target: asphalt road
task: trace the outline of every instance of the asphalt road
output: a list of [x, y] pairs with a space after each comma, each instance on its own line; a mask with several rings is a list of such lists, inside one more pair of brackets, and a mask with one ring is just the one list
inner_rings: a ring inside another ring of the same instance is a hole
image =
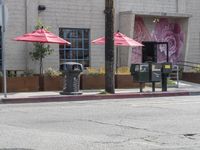
[[8, 105], [2, 104], [0, 106], [0, 150], [161, 150], [200, 150], [200, 96], [191, 96], [189, 97], [173, 97], [151, 98], [134, 99], [114, 100], [91, 101], [77, 102], [51, 103], [23, 104], [12, 104]]

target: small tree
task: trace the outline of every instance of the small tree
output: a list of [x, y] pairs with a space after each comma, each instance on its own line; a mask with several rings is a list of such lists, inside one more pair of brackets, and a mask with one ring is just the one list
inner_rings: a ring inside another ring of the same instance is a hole
[[[33, 51], [29, 53], [33, 60], [39, 61], [40, 69], [40, 75], [43, 74], [43, 59], [47, 56], [51, 54], [54, 50], [50, 48], [50, 45], [46, 45], [43, 43], [34, 43], [34, 45], [33, 43], [34, 47]], [[36, 31], [38, 29], [44, 28], [46, 29], [49, 27], [44, 27], [44, 26], [39, 19], [35, 27]]]

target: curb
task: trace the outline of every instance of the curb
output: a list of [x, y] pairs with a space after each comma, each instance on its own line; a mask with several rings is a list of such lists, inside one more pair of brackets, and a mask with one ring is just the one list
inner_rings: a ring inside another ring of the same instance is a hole
[[59, 102], [76, 101], [80, 101], [97, 100], [116, 99], [136, 98], [161, 97], [180, 96], [185, 96], [200, 95], [200, 92], [193, 92], [181, 91], [177, 91], [175, 92], [153, 92], [135, 93], [127, 93], [109, 94], [105, 95], [101, 94], [87, 95], [59, 95], [45, 96], [29, 97], [11, 98], [2, 98], [1, 101], [2, 104], [27, 103], [31, 103], [50, 102]]
[[194, 92], [189, 92], [190, 97], [191, 96], [200, 95], [200, 91], [192, 91]]

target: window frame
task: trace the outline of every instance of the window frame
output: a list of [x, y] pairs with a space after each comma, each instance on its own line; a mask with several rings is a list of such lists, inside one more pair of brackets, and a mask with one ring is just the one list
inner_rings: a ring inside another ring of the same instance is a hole
[[[59, 36], [64, 39], [72, 43], [75, 42], [75, 46], [73, 47], [72, 47], [69, 45], [60, 45], [59, 48], [59, 56], [60, 66], [62, 63], [69, 62], [78, 62], [84, 65], [83, 62], [87, 61], [86, 62], [87, 66], [83, 66], [85, 67], [89, 67], [90, 65], [90, 52], [91, 48], [90, 35], [91, 32], [89, 28], [72, 28], [60, 27], [59, 30]], [[88, 53], [88, 58], [86, 59], [87, 58], [83, 55], [85, 54], [84, 52]], [[82, 59], [79, 58], [79, 53], [82, 52]], [[86, 48], [85, 45], [85, 41], [87, 41], [88, 45]], [[66, 34], [75, 34], [69, 36]], [[66, 53], [69, 53], [69, 56], [67, 57]], [[63, 57], [64, 56], [62, 59], [61, 53], [63, 53]], [[81, 47], [78, 46], [82, 45], [81, 46]], [[60, 68], [61, 70], [63, 69], [61, 68]], [[87, 36], [86, 34], [87, 32]], [[62, 51], [64, 52], [61, 52]]]

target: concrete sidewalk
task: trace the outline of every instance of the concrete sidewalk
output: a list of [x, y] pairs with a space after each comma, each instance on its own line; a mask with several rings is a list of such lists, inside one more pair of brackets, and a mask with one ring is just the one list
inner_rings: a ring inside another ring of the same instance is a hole
[[179, 88], [175, 87], [168, 87], [168, 91], [167, 92], [163, 92], [162, 93], [161, 88], [156, 88], [156, 92], [152, 92], [152, 88], [150, 87], [146, 87], [144, 88], [142, 93], [139, 92], [139, 89], [116, 89], [116, 93], [114, 94], [101, 94], [103, 90], [82, 90], [83, 95], [60, 95], [59, 92], [60, 91], [30, 92], [7, 93], [7, 98], [4, 98], [4, 96], [2, 92], [0, 96], [1, 100], [1, 103], [24, 103], [45, 102], [49, 102], [68, 101], [72, 101], [91, 100], [112, 99], [134, 98], [151, 97], [175, 96], [183, 96], [196, 95], [200, 95], [200, 84], [191, 83], [189, 82], [181, 81], [179, 84]]

